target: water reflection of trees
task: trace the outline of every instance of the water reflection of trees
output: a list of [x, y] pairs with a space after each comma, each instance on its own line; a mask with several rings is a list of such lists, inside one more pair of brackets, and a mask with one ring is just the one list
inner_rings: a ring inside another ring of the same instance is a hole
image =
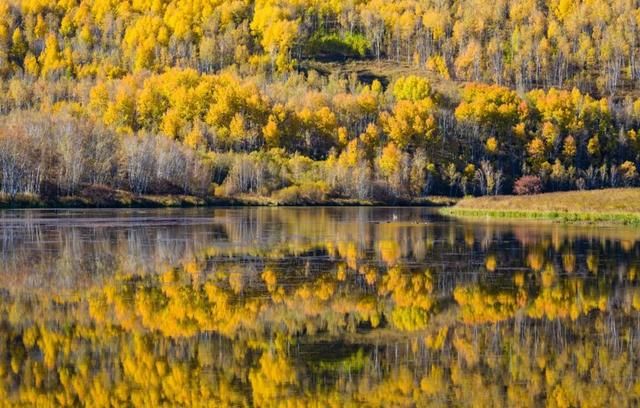
[[[55, 227], [34, 223], [24, 230], [5, 231], [2, 242], [2, 294], [0, 304], [0, 398], [18, 403], [71, 405], [90, 402], [96, 405], [312, 405], [511, 405], [592, 406], [636, 404], [640, 388], [638, 363], [640, 292], [637, 283], [638, 247], [633, 230], [613, 232], [605, 229], [468, 224], [440, 220], [421, 210], [347, 209], [297, 210], [213, 210], [213, 217], [185, 225], [170, 224], [138, 226], [73, 225]], [[394, 210], [399, 219], [390, 222]]]

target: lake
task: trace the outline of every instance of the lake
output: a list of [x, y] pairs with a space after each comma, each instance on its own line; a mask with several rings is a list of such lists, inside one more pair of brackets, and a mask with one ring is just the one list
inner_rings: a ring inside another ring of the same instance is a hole
[[527, 222], [462, 221], [441, 216], [427, 208], [291, 208], [225, 208], [142, 210], [32, 210], [0, 212], [0, 400], [17, 405], [238, 406], [631, 406], [640, 402], [640, 360], [640, 229], [621, 226], [585, 226]]

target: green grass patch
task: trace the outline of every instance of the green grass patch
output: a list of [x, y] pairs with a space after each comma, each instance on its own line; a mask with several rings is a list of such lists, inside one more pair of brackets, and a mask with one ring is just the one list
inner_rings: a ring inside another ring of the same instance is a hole
[[605, 222], [612, 222], [626, 224], [640, 224], [640, 214], [626, 213], [587, 213], [550, 211], [546, 212], [542, 211], [521, 211], [473, 209], [449, 207], [440, 209], [440, 213], [446, 215], [478, 218], [519, 219], [544, 220], [567, 222], [584, 222], [588, 223]]
[[479, 218], [545, 220], [564, 222], [589, 223], [614, 223], [640, 225], [640, 189], [607, 189], [606, 190], [580, 191], [552, 193], [527, 196], [468, 197], [459, 201], [455, 206], [441, 209], [440, 212], [445, 215]]

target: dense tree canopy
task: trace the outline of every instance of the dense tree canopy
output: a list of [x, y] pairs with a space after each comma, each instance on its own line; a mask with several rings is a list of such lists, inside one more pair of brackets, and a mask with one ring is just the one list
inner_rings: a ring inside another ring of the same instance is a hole
[[259, 0], [255, 1], [179, 0], [140, 1], [82, 0], [59, 2], [36, 0], [10, 0], [0, 7], [0, 70], [4, 75], [19, 74], [56, 78], [67, 76], [82, 78], [95, 76], [116, 77], [146, 69], [160, 71], [169, 66], [191, 67], [207, 73], [232, 64], [282, 71], [290, 70], [303, 59], [317, 54], [362, 56], [369, 55], [427, 67], [443, 77], [514, 85], [520, 88], [578, 86], [582, 91], [593, 90], [608, 94], [630, 87], [639, 77], [638, 5], [633, 1], [502, 0], [492, 3], [473, 0], [413, 0], [389, 2], [372, 0], [358, 2], [334, 1], [326, 4], [308, 1]]
[[141, 192], [178, 192], [208, 196], [262, 195], [280, 202], [321, 201], [326, 198], [404, 198], [431, 193], [462, 194], [508, 194], [520, 176], [539, 176], [543, 191], [636, 184], [640, 144], [640, 100], [636, 97], [639, 7], [634, 1], [543, 1], [502, 0], [491, 4], [475, 0], [437, 1], [288, 2], [280, 0], [238, 1], [200, 0], [115, 1], [109, 0], [10, 0], [0, 5], [0, 129], [2, 194], [71, 195], [94, 183]]

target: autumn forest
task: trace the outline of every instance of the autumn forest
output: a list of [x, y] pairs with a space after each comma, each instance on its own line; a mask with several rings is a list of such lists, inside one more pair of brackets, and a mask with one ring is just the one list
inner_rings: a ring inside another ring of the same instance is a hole
[[328, 1], [294, 0], [7, 0], [0, 2], [0, 191], [4, 199], [72, 196], [92, 191], [125, 191], [135, 194], [183, 194], [202, 198], [263, 197], [277, 203], [316, 203], [335, 198], [390, 202], [435, 194], [454, 196], [506, 194], [637, 185], [640, 147], [640, 101], [636, 86], [640, 76], [640, 10], [636, 0], [499, 0], [490, 3], [478, 0]]

